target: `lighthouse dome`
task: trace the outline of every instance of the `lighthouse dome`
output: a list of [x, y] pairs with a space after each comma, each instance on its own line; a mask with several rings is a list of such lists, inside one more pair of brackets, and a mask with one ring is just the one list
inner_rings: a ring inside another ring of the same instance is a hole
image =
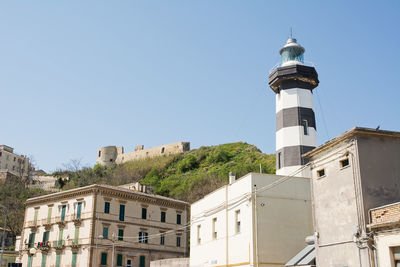
[[302, 46], [298, 44], [296, 39], [294, 38], [289, 38], [286, 42], [285, 46], [280, 50], [280, 52], [282, 59], [282, 66], [284, 66], [296, 64], [303, 64], [304, 62], [304, 54], [305, 50]]

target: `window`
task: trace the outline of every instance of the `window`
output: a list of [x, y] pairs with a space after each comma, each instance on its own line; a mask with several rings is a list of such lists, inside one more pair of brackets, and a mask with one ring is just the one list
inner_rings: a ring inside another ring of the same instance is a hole
[[104, 213], [109, 214], [110, 212], [110, 202], [105, 202], [104, 209]]
[[76, 266], [77, 256], [77, 252], [73, 252], [72, 255], [72, 263], [71, 267], [76, 267], [77, 265]]
[[124, 221], [125, 207], [125, 205], [121, 204], [120, 206], [119, 219], [120, 221]]
[[140, 263], [139, 267], [145, 267], [146, 260], [145, 256], [140, 256]]
[[49, 237], [50, 231], [47, 231], [43, 232], [43, 239], [42, 237], [43, 246], [46, 246], [48, 241], [49, 241]]
[[148, 233], [146, 232], [139, 232], [139, 243], [148, 243]]
[[304, 120], [303, 118], [302, 123], [304, 135], [309, 135], [308, 128], [308, 122], [305, 118]]
[[30, 248], [34, 247], [35, 241], [35, 233], [30, 233], [29, 237], [28, 246]]
[[166, 212], [165, 211], [161, 211], [161, 222], [165, 222], [166, 220]]
[[122, 266], [123, 262], [123, 255], [121, 254], [117, 254], [117, 266]]
[[101, 157], [101, 151], [99, 149], [98, 153], [98, 157]]
[[101, 265], [107, 265], [107, 253], [103, 253], [105, 252], [101, 253]]
[[128, 260], [127, 261], [126, 267], [132, 267], [132, 262], [130, 259]]
[[217, 239], [217, 233], [216, 228], [217, 218], [213, 218], [212, 223], [212, 237], [213, 239]]
[[165, 245], [165, 235], [163, 234], [161, 234], [160, 239], [160, 245]]
[[15, 166], [13, 166], [12, 168], [13, 172], [15, 170]]
[[82, 202], [78, 202], [77, 204], [77, 208], [76, 219], [80, 219], [81, 217]]
[[79, 232], [80, 228], [78, 225], [76, 228], [75, 226], [74, 240], [75, 241], [73, 241], [75, 245], [77, 245], [79, 241]]
[[44, 253], [42, 253], [42, 260], [41, 267], [45, 267], [46, 265], [46, 256], [48, 256]]
[[201, 242], [201, 237], [200, 232], [201, 234], [201, 225], [198, 225], [197, 228], [197, 244], [200, 244]]
[[62, 205], [61, 212], [61, 221], [65, 221], [66, 206], [67, 205]]
[[235, 227], [236, 233], [240, 233], [241, 231], [241, 225], [240, 210], [237, 210], [235, 213]]
[[142, 219], [146, 219], [147, 217], [147, 209], [146, 208], [142, 208]]
[[325, 169], [321, 169], [317, 171], [317, 176], [320, 177], [324, 177], [325, 175]]
[[15, 162], [16, 161], [16, 157], [14, 157], [13, 161]]
[[176, 238], [176, 246], [179, 247], [181, 246], [181, 238], [182, 237], [178, 236]]
[[124, 230], [123, 229], [119, 229], [118, 232], [118, 240], [122, 241], [123, 239], [124, 234]]
[[62, 246], [63, 242], [63, 233], [64, 229], [60, 229], [59, 231], [58, 246]]
[[177, 224], [181, 224], [181, 214], [177, 214]]
[[60, 267], [61, 258], [61, 254], [59, 253], [57, 253], [56, 256], [56, 267]]
[[49, 206], [48, 209], [47, 223], [51, 223], [52, 208], [52, 206]]
[[2, 156], [2, 152], [0, 152], [0, 158]]
[[113, 159], [110, 159], [110, 162], [113, 162]]
[[282, 157], [281, 152], [279, 152], [278, 155], [278, 164], [277, 165], [279, 166], [277, 166], [279, 170], [281, 167], [281, 155]]
[[391, 249], [394, 263], [393, 261], [393, 263], [395, 267], [400, 267], [400, 247], [392, 247]]
[[347, 158], [340, 161], [340, 167], [343, 168], [349, 166], [349, 159]]
[[103, 237], [104, 239], [108, 239], [108, 229], [109, 231], [108, 227], [103, 227]]
[[161, 153], [164, 153], [165, 152], [165, 148], [164, 147], [161, 149]]

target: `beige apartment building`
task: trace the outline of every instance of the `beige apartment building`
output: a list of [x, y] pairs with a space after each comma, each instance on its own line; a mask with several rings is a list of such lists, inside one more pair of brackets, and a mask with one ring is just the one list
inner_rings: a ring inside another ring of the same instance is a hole
[[28, 199], [26, 205], [24, 225], [19, 246], [19, 261], [26, 267], [44, 267], [123, 266], [130, 267], [135, 266], [146, 267], [150, 265], [150, 261], [169, 258], [187, 257], [187, 216], [189, 209], [189, 203], [147, 193], [144, 186], [115, 187], [106, 185], [91, 185], [84, 187]]
[[14, 175], [19, 176], [24, 175], [28, 175], [29, 171], [32, 167], [27, 156], [15, 154], [14, 152], [14, 148], [11, 147], [6, 145], [0, 145], [0, 171], [7, 172], [9, 172]]

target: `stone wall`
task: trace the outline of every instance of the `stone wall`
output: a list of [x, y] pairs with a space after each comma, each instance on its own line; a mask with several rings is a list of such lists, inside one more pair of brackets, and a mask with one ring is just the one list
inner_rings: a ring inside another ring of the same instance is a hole
[[185, 152], [190, 150], [190, 142], [175, 142], [177, 143], [168, 144], [151, 148], [144, 149], [144, 145], [136, 146], [133, 152], [124, 153], [124, 148], [122, 147], [111, 146], [103, 147], [98, 150], [97, 163], [102, 165], [109, 166], [115, 163], [118, 164], [124, 163], [130, 161], [148, 158], [165, 155], [177, 154]]

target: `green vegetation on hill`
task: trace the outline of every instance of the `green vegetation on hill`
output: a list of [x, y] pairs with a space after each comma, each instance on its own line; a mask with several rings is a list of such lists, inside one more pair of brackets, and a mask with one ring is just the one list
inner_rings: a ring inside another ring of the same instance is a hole
[[261, 167], [263, 173], [275, 173], [275, 156], [263, 154], [256, 146], [247, 144], [242, 142], [206, 147], [202, 147], [177, 155], [162, 156], [129, 162], [119, 165], [115, 165], [111, 167], [105, 167], [97, 165], [92, 168], [86, 168], [75, 171], [65, 171], [53, 173], [60, 177], [68, 176], [70, 181], [64, 181], [60, 178], [60, 186], [65, 190], [92, 184], [96, 183], [114, 185], [118, 185], [130, 183], [138, 181], [149, 186], [153, 187], [154, 193], [173, 198], [192, 202], [197, 200], [228, 182], [228, 175], [230, 171], [234, 172], [240, 177], [250, 172], [259, 172]]

